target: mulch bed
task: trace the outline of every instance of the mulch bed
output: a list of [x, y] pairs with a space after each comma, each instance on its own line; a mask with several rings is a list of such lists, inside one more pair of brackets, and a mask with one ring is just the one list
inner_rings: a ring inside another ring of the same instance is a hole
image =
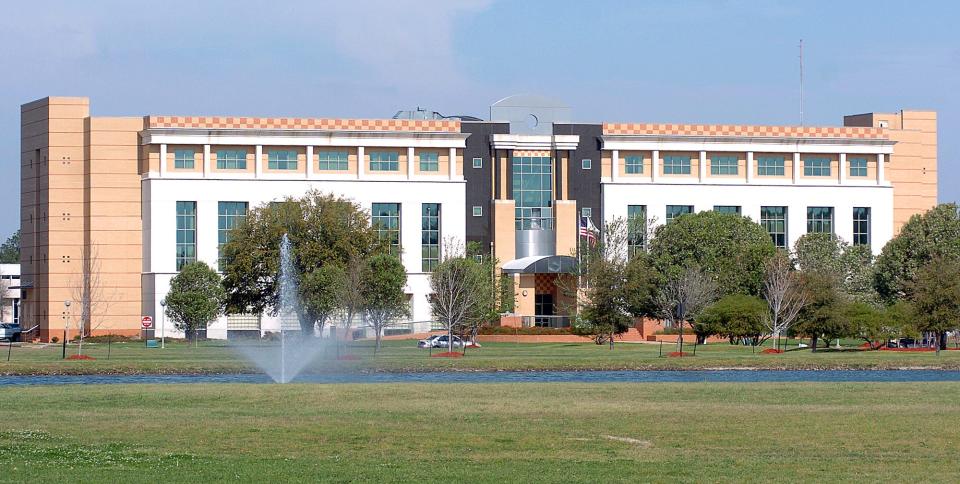
[[65, 359], [72, 360], [94, 360], [96, 359], [92, 357], [87, 355], [82, 355], [84, 354], [76, 355], [77, 354], [69, 356]]
[[937, 350], [934, 348], [925, 347], [911, 348], [893, 348], [881, 347], [880, 351], [906, 352], [934, 352]]
[[431, 355], [431, 357], [438, 357], [455, 358], [459, 358], [463, 357], [463, 354], [459, 352], [446, 352], [442, 353], [439, 353]]
[[674, 351], [676, 352], [672, 352], [667, 355], [669, 357], [691, 357], [696, 356], [691, 353], [687, 352], [678, 352]]
[[785, 352], [782, 350], [772, 348], [771, 348], [764, 349], [761, 353], [764, 354], [781, 354]]

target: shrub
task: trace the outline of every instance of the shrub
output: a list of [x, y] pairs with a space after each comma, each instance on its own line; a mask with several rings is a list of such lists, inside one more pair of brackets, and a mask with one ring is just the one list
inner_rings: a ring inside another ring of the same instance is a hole
[[55, 336], [51, 338], [51, 342], [55, 344], [59, 342], [59, 338]]

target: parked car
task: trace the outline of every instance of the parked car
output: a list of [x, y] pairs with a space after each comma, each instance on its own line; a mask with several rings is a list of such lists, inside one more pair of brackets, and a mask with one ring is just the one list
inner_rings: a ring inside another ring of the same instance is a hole
[[437, 339], [441, 337], [441, 335], [433, 335], [429, 337], [418, 341], [418, 348], [427, 348], [434, 347], [433, 342]]
[[0, 323], [0, 340], [6, 340], [12, 342], [19, 341], [21, 337], [22, 330], [20, 325], [15, 323]]
[[[450, 346], [449, 343], [448, 335], [442, 335], [436, 339], [432, 342], [434, 348], [446, 348]], [[459, 336], [453, 336], [453, 347], [462, 347], [464, 343]]]

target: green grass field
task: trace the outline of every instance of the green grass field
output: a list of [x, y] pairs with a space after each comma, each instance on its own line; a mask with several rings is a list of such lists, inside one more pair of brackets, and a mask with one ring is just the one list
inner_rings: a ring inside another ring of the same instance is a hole
[[[486, 343], [480, 350], [467, 350], [467, 357], [458, 359], [431, 358], [428, 351], [416, 348], [414, 341], [386, 341], [379, 355], [374, 358], [372, 342], [361, 341], [344, 347], [343, 351], [359, 358], [355, 361], [338, 361], [334, 349], [322, 355], [308, 371], [345, 370], [423, 371], [438, 370], [550, 370], [620, 369], [773, 368], [800, 369], [840, 368], [939, 368], [960, 369], [960, 351], [944, 351], [938, 356], [934, 353], [904, 353], [849, 350], [812, 352], [808, 350], [794, 350], [781, 355], [754, 354], [750, 347], [718, 343], [698, 347], [696, 358], [660, 358], [658, 345], [621, 343], [613, 350], [587, 343], [581, 344]], [[30, 345], [12, 348], [10, 363], [6, 361], [6, 345], [0, 345], [0, 374], [135, 373], [256, 372], [223, 341], [206, 341], [197, 348], [182, 342], [168, 342], [166, 349], [145, 348], [140, 342], [113, 343], [107, 360], [107, 343], [85, 343], [84, 353], [97, 359], [92, 361], [63, 361], [60, 346], [37, 347]], [[664, 344], [664, 354], [676, 348], [671, 344]], [[76, 353], [76, 346], [69, 346], [67, 355]]]
[[275, 482], [423, 481], [428, 482], [650, 482], [891, 481], [956, 482], [960, 447], [955, 423], [960, 416], [960, 383], [689, 384], [432, 384], [308, 385], [97, 385], [0, 388], [0, 406], [8, 418], [0, 419], [0, 482], [204, 482], [208, 481]]

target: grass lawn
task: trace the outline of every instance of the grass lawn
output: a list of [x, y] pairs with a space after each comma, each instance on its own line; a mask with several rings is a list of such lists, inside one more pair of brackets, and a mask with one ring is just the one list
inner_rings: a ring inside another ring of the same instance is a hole
[[[433, 370], [534, 370], [727, 368], [731, 367], [808, 369], [831, 368], [939, 368], [960, 369], [960, 351], [944, 351], [938, 356], [934, 353], [906, 353], [850, 350], [842, 351], [825, 350], [815, 354], [808, 350], [797, 350], [778, 355], [756, 354], [748, 347], [717, 343], [698, 347], [695, 358], [659, 358], [660, 345], [620, 343], [612, 352], [603, 346], [586, 343], [486, 343], [480, 350], [467, 350], [467, 357], [458, 359], [430, 358], [427, 350], [415, 348], [415, 341], [385, 341], [381, 353], [374, 359], [372, 342], [361, 341], [352, 344], [341, 351], [359, 358], [355, 361], [337, 361], [332, 349], [320, 357], [309, 370], [322, 371], [329, 369], [344, 370], [428, 371]], [[201, 342], [199, 348], [180, 342], [168, 341], [166, 349], [146, 348], [139, 342], [113, 343], [107, 360], [107, 343], [84, 343], [84, 353], [97, 359], [90, 361], [61, 361], [61, 347], [53, 345], [42, 347], [28, 345], [13, 348], [10, 362], [6, 361], [6, 344], [0, 345], [0, 374], [59, 373], [181, 373], [256, 371], [224, 341]], [[664, 354], [674, 350], [674, 344], [664, 344]], [[72, 344], [68, 349], [68, 355], [77, 352]], [[691, 351], [693, 347], [685, 346], [685, 351]]]
[[168, 482], [207, 481], [272, 482], [311, 481], [551, 482], [746, 481], [957, 481], [960, 443], [954, 423], [960, 418], [960, 383], [913, 383], [691, 384], [432, 384], [306, 385], [97, 385], [0, 388], [0, 406], [8, 416], [0, 422], [0, 481]]

